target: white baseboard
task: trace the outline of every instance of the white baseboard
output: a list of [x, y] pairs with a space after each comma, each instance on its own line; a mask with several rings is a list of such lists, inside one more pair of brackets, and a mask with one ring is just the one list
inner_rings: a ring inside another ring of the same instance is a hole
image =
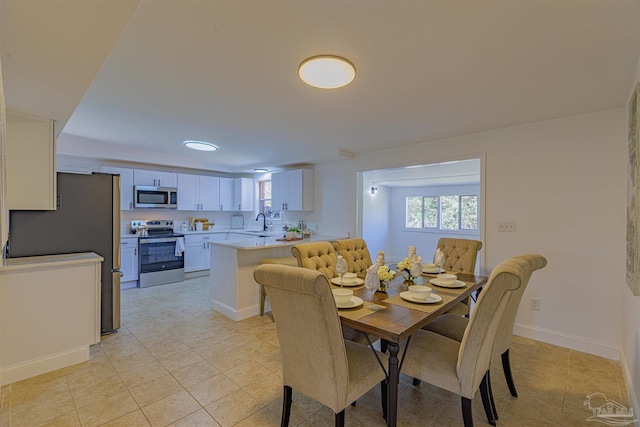
[[80, 363], [84, 362], [90, 359], [90, 350], [89, 345], [68, 350], [64, 352], [47, 356], [7, 367], [2, 367], [0, 378], [2, 382], [2, 386], [56, 370]]
[[[634, 414], [640, 414], [640, 406], [638, 402], [638, 396], [636, 395], [630, 370], [624, 352], [621, 352], [621, 362], [625, 381], [628, 394], [629, 401], [628, 403], [632, 406]], [[620, 402], [624, 405], [628, 402]]]
[[185, 272], [185, 279], [190, 279], [194, 278], [210, 276], [210, 270], [202, 270], [198, 271], [190, 272]]
[[212, 309], [234, 320], [238, 321], [243, 320], [247, 318], [255, 316], [259, 314], [259, 306], [258, 304], [245, 308], [238, 310], [228, 305], [213, 299], [211, 299], [211, 305]]
[[513, 333], [516, 335], [525, 337], [567, 348], [619, 361], [621, 358], [621, 349], [606, 343], [591, 340], [580, 337], [562, 333], [556, 331], [515, 323]]

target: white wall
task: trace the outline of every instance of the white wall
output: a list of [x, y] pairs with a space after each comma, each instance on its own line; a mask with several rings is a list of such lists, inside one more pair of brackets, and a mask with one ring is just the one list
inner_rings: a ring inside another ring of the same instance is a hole
[[390, 223], [391, 209], [392, 204], [390, 202], [391, 189], [387, 187], [378, 185], [378, 191], [374, 196], [370, 192], [370, 186], [364, 186], [363, 197], [363, 225], [362, 236], [365, 241], [372, 257], [372, 261], [375, 262], [376, 255], [380, 250], [391, 253], [394, 249], [389, 246], [390, 236], [393, 229], [389, 226]]
[[[625, 275], [626, 137], [626, 109], [620, 108], [473, 134], [397, 148], [364, 153], [351, 160], [322, 164], [316, 166], [316, 210], [307, 220], [321, 222], [326, 233], [355, 232], [356, 197], [356, 172], [419, 163], [429, 163], [485, 154], [485, 200], [486, 208], [484, 245], [488, 269], [512, 255], [536, 252], [548, 257], [548, 266], [533, 276], [517, 319], [517, 333], [548, 342], [612, 358], [620, 357], [622, 287]], [[501, 221], [516, 221], [517, 233], [497, 233], [497, 224]], [[542, 299], [542, 311], [530, 311], [528, 301], [533, 295]]]
[[412, 245], [416, 246], [416, 253], [423, 257], [424, 262], [432, 262], [439, 238], [445, 237], [461, 238], [479, 240], [479, 232], [445, 232], [441, 230], [434, 231], [420, 230], [409, 230], [405, 228], [406, 215], [404, 207], [407, 196], [435, 196], [459, 194], [464, 195], [480, 195], [479, 185], [451, 185], [447, 186], [419, 187], [398, 187], [392, 189], [391, 206], [400, 206], [402, 209], [392, 209], [390, 225], [390, 239], [388, 243], [391, 250], [390, 256], [401, 259], [407, 255], [407, 246]]
[[[628, 286], [627, 287], [624, 278], [621, 282], [622, 292], [622, 321], [621, 326], [622, 330], [623, 364], [627, 380], [627, 384], [632, 384], [630, 392], [636, 414], [640, 411], [640, 405], [638, 401], [640, 394], [640, 296], [634, 296]], [[640, 59], [636, 68], [635, 76], [629, 95], [631, 97], [635, 88], [636, 83], [640, 81]]]

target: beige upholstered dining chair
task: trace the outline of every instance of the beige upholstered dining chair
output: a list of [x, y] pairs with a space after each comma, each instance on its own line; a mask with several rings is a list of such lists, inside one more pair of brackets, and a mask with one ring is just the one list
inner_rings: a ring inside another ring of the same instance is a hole
[[476, 240], [452, 238], [440, 238], [436, 247], [445, 254], [445, 259], [444, 270], [459, 273], [474, 274], [478, 253], [482, 247], [482, 242]]
[[[294, 245], [290, 250], [297, 260], [298, 267], [319, 271], [323, 274], [330, 280], [337, 276], [336, 270], [337, 256], [333, 245], [327, 241], [322, 241], [318, 242], [311, 242]], [[345, 339], [365, 345], [369, 342], [364, 334], [351, 328], [343, 327], [343, 334]], [[372, 342], [378, 340], [380, 337], [372, 336], [368, 336]]]
[[[482, 246], [482, 242], [476, 240], [452, 238], [440, 238], [436, 247], [445, 254], [445, 263], [443, 268], [447, 271], [457, 273], [474, 274], [477, 259], [477, 255]], [[470, 311], [469, 297], [452, 308], [448, 313], [467, 317]]]
[[461, 341], [457, 341], [431, 331], [420, 330], [412, 336], [402, 366], [402, 373], [457, 394], [461, 396], [462, 412], [465, 427], [473, 427], [472, 400], [477, 390], [480, 389], [486, 415], [490, 424], [495, 425], [494, 409], [488, 379], [488, 375], [494, 342], [502, 319], [512, 296], [523, 284], [529, 269], [528, 261], [512, 257], [496, 266], [479, 297], [475, 308], [471, 315]]
[[288, 426], [291, 408], [292, 389], [328, 406], [335, 414], [335, 426], [343, 426], [346, 407], [380, 383], [384, 410], [386, 399], [386, 375], [383, 367], [386, 362], [386, 356], [368, 347], [343, 339], [339, 316], [327, 278], [321, 272], [281, 265], [260, 265], [254, 271], [254, 279], [266, 288], [275, 322], [281, 351], [284, 394], [281, 426]]
[[364, 239], [360, 238], [353, 238], [334, 241], [333, 244], [335, 250], [337, 254], [343, 256], [346, 260], [349, 272], [356, 273], [358, 277], [363, 279], [366, 275], [366, 271], [372, 264], [371, 256]]
[[[297, 266], [297, 261], [295, 257], [291, 256], [286, 257], [270, 258], [265, 258], [261, 260], [261, 264], [276, 264], [292, 266]], [[266, 297], [266, 292], [263, 286], [261, 284], [260, 289], [260, 316], [264, 316]]]
[[[500, 321], [493, 349], [493, 357], [501, 357], [502, 364], [505, 377], [510, 393], [514, 397], [518, 397], [512, 374], [509, 353], [515, 320], [522, 297], [533, 272], [546, 266], [547, 262], [546, 258], [538, 254], [527, 254], [513, 258], [525, 261], [528, 265], [523, 278], [523, 283], [517, 291], [510, 294], [510, 299], [506, 309]], [[468, 319], [460, 316], [445, 314], [431, 322], [424, 328], [460, 342], [463, 339], [464, 333], [468, 325]]]
[[291, 248], [291, 253], [297, 260], [298, 267], [301, 267], [318, 271], [325, 275], [329, 280], [337, 276], [336, 270], [337, 256], [333, 245], [327, 241], [319, 241], [299, 244], [295, 245]]

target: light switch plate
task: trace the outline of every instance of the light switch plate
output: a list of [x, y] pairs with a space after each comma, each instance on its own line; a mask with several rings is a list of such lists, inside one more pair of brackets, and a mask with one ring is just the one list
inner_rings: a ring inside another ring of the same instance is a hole
[[498, 232], [516, 232], [516, 222], [499, 222], [498, 225]]

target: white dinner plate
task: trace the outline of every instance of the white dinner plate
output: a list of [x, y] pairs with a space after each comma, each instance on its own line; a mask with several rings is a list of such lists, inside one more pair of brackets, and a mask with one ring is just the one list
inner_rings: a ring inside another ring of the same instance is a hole
[[342, 284], [339, 277], [335, 277], [337, 278], [332, 278], [331, 281], [334, 285], [343, 286], [349, 287], [354, 286], [362, 285], [364, 283], [364, 279], [356, 278], [355, 282], [344, 283], [344, 281]]
[[439, 279], [435, 278], [430, 280], [430, 283], [440, 287], [449, 288], [461, 288], [467, 286], [464, 282], [457, 280], [452, 284], [443, 284]]
[[427, 270], [423, 268], [422, 272], [426, 274], [438, 274], [442, 271], [436, 267], [434, 270]]
[[360, 306], [363, 304], [363, 300], [359, 297], [353, 296], [350, 301], [344, 304], [340, 304], [336, 302], [336, 306], [340, 309], [341, 308], [355, 308]]
[[416, 299], [411, 295], [410, 291], [405, 291], [400, 293], [401, 298], [408, 301], [418, 303], [424, 304], [435, 303], [442, 301], [442, 297], [440, 295], [434, 294], [433, 293], [425, 300], [420, 300]]

